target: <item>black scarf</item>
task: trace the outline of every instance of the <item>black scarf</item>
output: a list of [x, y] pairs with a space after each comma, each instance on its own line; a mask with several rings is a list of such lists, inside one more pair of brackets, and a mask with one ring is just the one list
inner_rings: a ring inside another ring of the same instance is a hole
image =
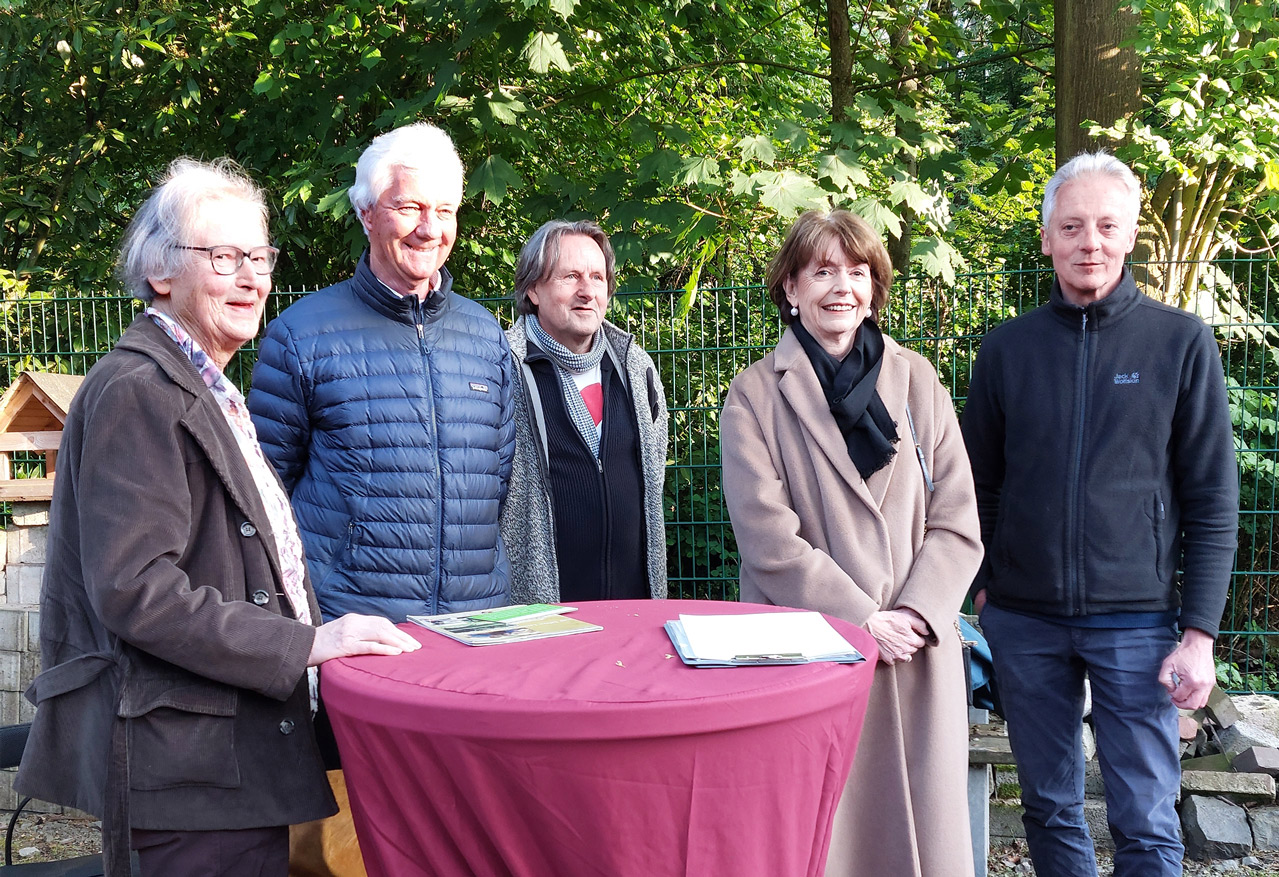
[[859, 327], [852, 348], [842, 361], [831, 356], [797, 319], [790, 325], [808, 356], [837, 425], [845, 439], [849, 456], [864, 479], [885, 466], [896, 453], [897, 429], [876, 389], [884, 348], [883, 335], [873, 320], [865, 319]]

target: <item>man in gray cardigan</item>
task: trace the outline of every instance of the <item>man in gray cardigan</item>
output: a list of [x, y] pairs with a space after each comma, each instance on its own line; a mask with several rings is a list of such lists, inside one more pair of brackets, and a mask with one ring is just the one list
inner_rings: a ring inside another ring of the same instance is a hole
[[519, 318], [507, 334], [521, 377], [515, 395], [516, 447], [510, 489], [500, 522], [511, 565], [513, 602], [664, 598], [667, 590], [663, 504], [662, 500], [668, 427], [664, 395], [654, 362], [629, 334], [603, 319], [615, 287], [614, 254], [606, 233], [594, 222], [551, 221], [536, 231], [519, 253], [514, 297]]

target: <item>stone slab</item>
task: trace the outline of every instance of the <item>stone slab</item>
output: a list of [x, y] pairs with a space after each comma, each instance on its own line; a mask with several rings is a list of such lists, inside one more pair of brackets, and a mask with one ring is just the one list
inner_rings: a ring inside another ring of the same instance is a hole
[[7, 651], [25, 651], [28, 643], [28, 634], [27, 629], [28, 613], [22, 608], [0, 604], [0, 650]]
[[1181, 771], [1199, 771], [1228, 772], [1232, 770], [1232, 765], [1230, 757], [1222, 752], [1210, 755], [1202, 756], [1181, 760]]
[[1205, 708], [1207, 714], [1219, 728], [1223, 729], [1231, 727], [1239, 721], [1241, 716], [1230, 696], [1220, 686], [1214, 685]]
[[1218, 737], [1222, 750], [1227, 752], [1232, 758], [1251, 746], [1266, 746], [1279, 748], [1279, 699], [1265, 695], [1242, 695], [1234, 698], [1233, 702], [1240, 715], [1240, 719], [1234, 725], [1219, 732]]
[[21, 659], [22, 653], [10, 651], [0, 652], [0, 690], [9, 691], [18, 691], [22, 689], [22, 664]]
[[4, 569], [6, 580], [5, 593], [7, 604], [39, 605], [41, 584], [45, 565], [10, 563]]
[[1274, 777], [1279, 777], [1279, 749], [1271, 747], [1263, 747], [1255, 746], [1247, 749], [1234, 758], [1232, 765], [1235, 771], [1245, 773], [1264, 773]]
[[23, 610], [26, 614], [27, 642], [26, 650], [38, 655], [40, 651], [40, 613], [38, 607], [24, 607]]
[[1275, 802], [1275, 778], [1265, 774], [1183, 770], [1181, 780], [1182, 797], [1211, 795], [1225, 798], [1240, 804], [1260, 803], [1269, 804]]
[[1253, 848], [1257, 850], [1270, 851], [1279, 850], [1279, 806], [1269, 805], [1256, 807], [1250, 810], [1248, 814], [1253, 834]]
[[1253, 837], [1246, 812], [1242, 807], [1214, 797], [1190, 795], [1183, 800], [1180, 813], [1187, 856], [1198, 859], [1222, 859], [1237, 858], [1247, 854], [1252, 849]]
[[1085, 797], [1099, 799], [1104, 798], [1104, 783], [1099, 762], [1095, 759], [1084, 764], [1084, 789]]
[[[1025, 838], [1025, 828], [1022, 820], [1023, 810], [1020, 804], [992, 801], [990, 807], [989, 837], [993, 840], [1005, 841]], [[1114, 849], [1114, 844], [1107, 822], [1105, 805], [1103, 801], [1084, 800], [1084, 816], [1095, 846], [1107, 849]]]
[[1015, 764], [1008, 737], [987, 737], [977, 736], [970, 738], [969, 755], [969, 765], [979, 764], [996, 765], [1011, 765]]
[[50, 502], [14, 502], [11, 508], [11, 517], [13, 524], [20, 526], [34, 526], [49, 525], [49, 516]]

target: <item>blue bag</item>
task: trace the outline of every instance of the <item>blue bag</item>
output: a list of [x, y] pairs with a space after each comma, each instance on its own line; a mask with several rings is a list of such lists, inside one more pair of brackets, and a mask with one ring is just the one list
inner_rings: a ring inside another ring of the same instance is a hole
[[968, 679], [971, 705], [980, 709], [984, 709], [999, 713], [1000, 709], [998, 694], [995, 684], [993, 662], [989, 646], [981, 632], [960, 615], [956, 621], [964, 645], [966, 672]]

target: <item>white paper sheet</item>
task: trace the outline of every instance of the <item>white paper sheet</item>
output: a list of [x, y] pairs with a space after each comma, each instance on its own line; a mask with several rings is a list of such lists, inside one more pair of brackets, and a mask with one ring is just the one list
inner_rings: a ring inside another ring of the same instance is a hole
[[829, 624], [820, 613], [809, 611], [728, 615], [680, 615], [680, 620], [694, 654], [703, 659], [730, 660], [742, 656], [787, 655], [801, 655], [806, 658], [818, 658], [846, 654], [854, 651], [853, 646]]

